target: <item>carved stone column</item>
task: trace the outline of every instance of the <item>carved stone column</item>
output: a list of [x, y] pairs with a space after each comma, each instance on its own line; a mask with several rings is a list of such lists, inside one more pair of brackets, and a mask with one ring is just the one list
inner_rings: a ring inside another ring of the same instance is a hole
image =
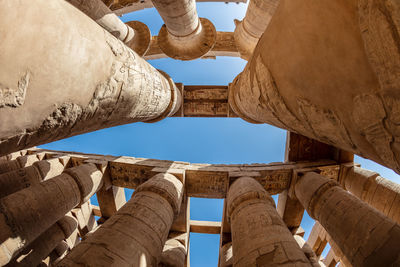
[[73, 208], [80, 204], [85, 203], [102, 185], [102, 179], [103, 175], [94, 164], [86, 164], [68, 169], [64, 173], [53, 178], [0, 199], [0, 265], [4, 265], [14, 258], [21, 249], [28, 245], [47, 229]]
[[185, 266], [186, 256], [186, 249], [184, 245], [182, 243], [175, 239], [171, 238], [166, 241], [159, 261], [159, 267], [183, 267]]
[[165, 23], [160, 30], [158, 37], [158, 44], [162, 51], [171, 58], [183, 60], [192, 60], [202, 56], [212, 49], [216, 41], [216, 30], [213, 24], [207, 19], [198, 17], [195, 0], [152, 0], [154, 6], [157, 10]]
[[0, 174], [2, 174], [30, 166], [37, 161], [41, 160], [44, 156], [44, 155], [45, 154], [41, 153], [39, 154], [35, 154], [20, 156], [13, 160], [7, 161], [0, 163]]
[[255, 179], [244, 177], [235, 181], [231, 186], [228, 192], [227, 198], [228, 214], [231, 222], [233, 257], [233, 266], [287, 266], [291, 264], [298, 266], [312, 266], [296, 242], [282, 219], [276, 211], [274, 201], [261, 185]]
[[77, 227], [77, 221], [71, 216], [65, 216], [57, 222], [44, 232], [38, 237], [29, 245], [23, 250], [21, 255], [5, 266], [10, 266], [29, 267], [36, 266], [52, 252], [64, 239], [68, 238]]
[[[21, 149], [100, 129], [133, 122], [154, 120], [171, 114], [176, 103], [180, 101], [180, 92], [170, 80], [86, 15], [64, 0], [37, 0], [33, 6], [30, 0], [19, 1], [7, 0], [0, 3], [0, 62], [8, 62], [0, 65], [0, 95], [5, 97], [0, 97], [0, 156]], [[18, 26], [18, 31], [10, 22]]]
[[117, 38], [122, 41], [133, 50], [141, 56], [143, 56], [149, 48], [150, 45], [151, 35], [150, 31], [146, 25], [138, 21], [128, 23], [124, 24], [118, 16], [114, 13], [100, 0], [66, 0], [86, 14], [101, 26]]
[[232, 267], [233, 265], [233, 255], [232, 242], [229, 242], [225, 244], [220, 248], [219, 261], [219, 267]]
[[370, 206], [340, 187], [338, 183], [314, 172], [308, 172], [295, 184], [295, 193], [297, 197], [303, 205], [311, 217], [319, 221], [320, 223], [353, 266], [390, 266], [400, 264], [400, 248], [398, 245], [400, 238], [400, 226], [380, 212]]
[[268, 123], [376, 161], [400, 173], [400, 142], [399, 125], [400, 99], [398, 89], [400, 85], [400, 54], [398, 37], [399, 31], [400, 6], [397, 1], [365, 0], [334, 1], [329, 0], [282, 0], [245, 69], [232, 83], [229, 94], [230, 104], [235, 113], [247, 121], [257, 123]]
[[319, 261], [318, 258], [315, 253], [312, 249], [306, 242], [303, 238], [302, 236], [296, 234], [295, 233], [294, 238], [301, 249], [310, 262], [310, 264], [314, 267], [320, 267]]
[[39, 183], [43, 181], [56, 176], [62, 173], [66, 167], [66, 161], [60, 158], [51, 158], [53, 159], [43, 160], [35, 162], [30, 166], [16, 170], [7, 172], [0, 175], [0, 199], [8, 195], [23, 189]]
[[93, 266], [157, 266], [157, 261], [161, 254], [171, 226], [174, 218], [178, 214], [182, 200], [183, 190], [183, 183], [171, 174], [158, 174], [138, 187], [133, 196], [117, 213], [110, 218], [97, 230], [72, 250], [59, 264], [59, 266], [74, 266], [78, 265]]
[[340, 177], [340, 182], [343, 187], [362, 200], [383, 213], [394, 221], [400, 224], [400, 185], [393, 182], [382, 177], [377, 173], [355, 166], [342, 166], [342, 171]]
[[238, 49], [242, 58], [248, 60], [251, 56], [260, 38], [266, 29], [279, 3], [279, 0], [250, 0], [247, 9], [246, 14], [243, 20], [239, 21], [235, 20], [236, 27], [234, 32], [235, 42]]

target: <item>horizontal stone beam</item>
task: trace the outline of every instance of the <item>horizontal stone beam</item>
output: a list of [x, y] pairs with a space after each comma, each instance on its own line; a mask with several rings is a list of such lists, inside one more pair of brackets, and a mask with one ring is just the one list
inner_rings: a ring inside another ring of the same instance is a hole
[[298, 163], [243, 164], [232, 164], [228, 165], [220, 164], [199, 164], [184, 162], [141, 158], [105, 156], [99, 155], [35, 149], [37, 150], [29, 150], [28, 153], [43, 152], [50, 158], [54, 155], [60, 156], [64, 154], [70, 156], [71, 162], [75, 165], [79, 165], [85, 163], [96, 163], [107, 165], [110, 171], [110, 178], [112, 185], [122, 187], [134, 189], [158, 173], [171, 173], [181, 180], [185, 179], [186, 192], [189, 197], [212, 198], [225, 198], [230, 184], [239, 178], [245, 176], [254, 178], [271, 194], [278, 194], [289, 188], [293, 174], [297, 174], [300, 171], [316, 171], [337, 181], [340, 167], [332, 160], [311, 161]]
[[102, 214], [100, 210], [99, 206], [95, 205], [92, 204], [92, 211], [94, 216], [102, 217]]
[[[214, 58], [217, 56], [222, 56], [239, 57], [240, 55], [238, 51], [235, 43], [234, 36], [233, 32], [217, 32], [216, 37], [216, 42], [213, 48], [205, 55], [201, 58]], [[158, 37], [153, 35], [150, 45], [149, 49], [143, 57], [147, 60], [165, 58], [169, 57], [163, 53], [158, 44]]]
[[228, 101], [228, 86], [216, 86], [212, 85], [208, 86], [203, 85], [195, 86], [185, 86], [181, 84], [176, 84], [178, 88], [180, 88], [183, 99], [180, 109], [175, 113], [174, 117], [237, 117], [230, 107]]
[[[139, 1], [131, 0], [127, 1], [123, 1], [123, 3], [118, 3], [121, 1], [109, 0], [103, 0], [114, 12], [116, 14], [120, 16], [124, 14], [144, 9], [148, 8], [152, 8], [154, 7], [151, 1], [152, 0], [145, 0]], [[196, 2], [222, 2], [229, 3], [227, 2], [238, 3], [245, 3], [248, 1], [246, 0], [196, 0]]]
[[211, 234], [220, 234], [221, 230], [221, 222], [205, 221], [190, 220], [190, 232], [196, 233]]

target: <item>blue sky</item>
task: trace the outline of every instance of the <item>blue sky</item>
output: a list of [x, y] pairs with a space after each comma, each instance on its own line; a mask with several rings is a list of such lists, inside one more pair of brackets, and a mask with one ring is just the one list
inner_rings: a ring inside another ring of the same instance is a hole
[[[137, 123], [102, 130], [62, 140], [41, 146], [43, 148], [110, 155], [118, 155], [184, 161], [195, 163], [263, 163], [283, 161], [284, 155], [286, 132], [273, 126], [250, 124], [238, 118], [169, 118], [153, 124]], [[239, 58], [219, 57], [215, 60], [178, 61], [170, 59], [150, 60], [150, 64], [168, 73], [175, 82], [179, 82], [189, 85], [228, 85], [244, 67], [246, 62]], [[219, 31], [234, 31], [234, 26], [233, 20], [243, 18], [247, 5], [233, 3], [197, 3], [199, 17], [205, 17], [211, 20]], [[192, 267], [217, 266], [218, 258], [219, 235], [191, 234], [190, 241], [190, 255]], [[191, 219], [198, 220], [220, 221], [222, 216], [222, 200], [191, 198]], [[153, 35], [157, 35], [159, 30], [163, 23], [155, 9], [147, 9], [122, 16], [123, 21], [138, 20], [147, 24]], [[362, 164], [365, 168], [377, 171], [384, 177], [400, 183], [399, 176], [390, 170], [370, 161], [357, 157], [355, 161]], [[306, 238], [309, 234], [313, 223], [306, 213], [301, 226], [306, 230]], [[128, 199], [133, 191], [129, 190], [127, 194]]]

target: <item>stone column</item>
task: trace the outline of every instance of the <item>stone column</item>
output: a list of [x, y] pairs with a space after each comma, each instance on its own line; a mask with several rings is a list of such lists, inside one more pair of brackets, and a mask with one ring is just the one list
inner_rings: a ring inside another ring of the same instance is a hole
[[38, 154], [36, 154], [26, 155], [18, 157], [14, 160], [6, 161], [2, 163], [0, 163], [0, 174], [2, 174], [30, 166], [37, 161], [41, 160], [44, 156], [43, 152]]
[[177, 240], [173, 238], [171, 238], [166, 241], [161, 255], [159, 261], [159, 267], [184, 267], [185, 265], [186, 257], [187, 255], [185, 246], [180, 242]]
[[233, 253], [234, 257], [233, 262], [233, 266], [286, 266], [290, 265], [303, 266], [312, 266], [294, 239], [292, 235], [279, 215], [276, 210], [274, 201], [261, 185], [255, 179], [244, 177], [235, 181], [231, 186], [227, 195], [227, 201], [228, 213], [231, 224]]
[[36, 266], [52, 252], [64, 239], [69, 237], [76, 228], [77, 226], [77, 221], [71, 216], [65, 216], [57, 222], [44, 232], [29, 245], [23, 250], [21, 255], [5, 266], [10, 266], [29, 267]]
[[11, 194], [23, 189], [39, 183], [48, 179], [56, 176], [62, 173], [66, 167], [66, 162], [60, 158], [51, 158], [53, 159], [43, 160], [35, 162], [30, 166], [2, 174], [0, 174], [0, 198], [4, 197]]
[[51, 265], [51, 266], [55, 266], [68, 252], [69, 248], [69, 246], [66, 241], [61, 241], [54, 249], [49, 255], [49, 261]]
[[158, 174], [138, 187], [130, 200], [98, 229], [76, 247], [60, 262], [58, 266], [75, 266], [79, 265], [92, 266], [157, 266], [157, 262], [161, 254], [171, 226], [174, 218], [178, 214], [182, 200], [183, 190], [183, 183], [171, 174]]
[[318, 258], [315, 253], [312, 249], [306, 242], [303, 238], [302, 236], [296, 234], [293, 236], [299, 246], [305, 255], [308, 259], [312, 267], [320, 267], [319, 261]]
[[[133, 122], [154, 120], [169, 115], [176, 103], [180, 101], [180, 93], [173, 82], [167, 78], [121, 42], [80, 11], [64, 0], [37, 0], [33, 6], [30, 0], [19, 1], [7, 0], [0, 3], [0, 62], [8, 62], [0, 65], [0, 120], [0, 156], [21, 149], [100, 129]], [[13, 25], [18, 25], [17, 31]]]
[[247, 8], [246, 15], [242, 21], [235, 20], [236, 27], [234, 33], [235, 42], [241, 57], [246, 60], [249, 60], [260, 38], [266, 29], [279, 3], [279, 0], [249, 0], [249, 4]]
[[400, 53], [398, 41], [399, 23], [400, 7], [396, 1], [365, 0], [334, 1], [330, 0], [282, 0], [245, 69], [234, 81], [230, 87], [229, 98], [230, 105], [236, 114], [247, 121], [257, 123], [268, 123], [297, 133], [373, 160], [400, 173], [400, 144], [399, 123], [400, 101], [398, 89], [400, 85]]
[[146, 25], [138, 21], [124, 24], [117, 15], [110, 10], [101, 0], [66, 0], [79, 9], [95, 21], [101, 26], [117, 38], [125, 43], [129, 47], [141, 56], [143, 56], [150, 47], [151, 34], [150, 31]]
[[342, 170], [340, 176], [340, 182], [343, 187], [357, 197], [383, 213], [391, 219], [399, 224], [400, 224], [400, 185], [393, 182], [382, 177], [377, 173], [355, 166], [342, 166]]
[[0, 199], [0, 265], [4, 265], [14, 258], [21, 249], [28, 245], [47, 229], [73, 208], [80, 204], [85, 203], [102, 185], [102, 174], [94, 164], [85, 164], [83, 165], [67, 169], [64, 173], [53, 178]]
[[165, 23], [160, 30], [158, 37], [158, 44], [161, 50], [168, 56], [175, 59], [186, 60], [192, 60], [202, 56], [212, 49], [216, 41], [216, 30], [213, 24], [207, 19], [198, 17], [197, 13], [195, 0], [152, 0], [154, 6], [157, 10]]
[[320, 223], [353, 266], [394, 266], [400, 263], [400, 248], [398, 245], [400, 238], [400, 226], [380, 212], [370, 206], [340, 187], [338, 183], [314, 172], [308, 172], [295, 184], [295, 194], [307, 211], [309, 215]]

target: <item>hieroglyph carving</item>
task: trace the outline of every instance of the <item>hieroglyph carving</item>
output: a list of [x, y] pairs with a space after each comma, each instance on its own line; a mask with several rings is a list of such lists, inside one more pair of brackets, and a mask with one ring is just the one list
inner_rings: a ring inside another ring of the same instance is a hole
[[24, 104], [26, 93], [27, 88], [28, 88], [30, 77], [30, 73], [26, 72], [20, 79], [17, 84], [16, 88], [11, 88], [6, 85], [4, 85], [0, 83], [0, 108], [2, 108], [6, 106], [15, 108], [20, 106]]
[[355, 103], [353, 113], [353, 119], [361, 128], [363, 134], [367, 140], [374, 148], [384, 163], [400, 172], [400, 35], [399, 31], [400, 27], [400, 2], [395, 0], [359, 0], [359, 19], [361, 34], [369, 61], [378, 78], [380, 85], [375, 95], [359, 95], [354, 98]]

